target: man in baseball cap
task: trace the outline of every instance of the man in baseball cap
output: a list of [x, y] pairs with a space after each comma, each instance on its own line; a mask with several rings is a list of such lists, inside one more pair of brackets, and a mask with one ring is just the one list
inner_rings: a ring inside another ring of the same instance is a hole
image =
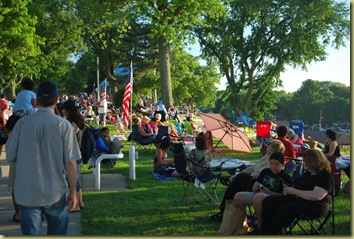
[[37, 113], [19, 119], [12, 131], [6, 145], [6, 159], [10, 162], [16, 162], [16, 173], [14, 190], [16, 201], [20, 206], [20, 218], [21, 230], [23, 235], [42, 235], [42, 216], [45, 215], [48, 226], [47, 231], [47, 235], [66, 235], [68, 227], [68, 213], [74, 209], [77, 203], [76, 192], [76, 187], [77, 169], [76, 160], [81, 158], [80, 152], [75, 133], [69, 121], [55, 114], [54, 109], [59, 100], [58, 86], [53, 81], [46, 81], [38, 86], [37, 97], [39, 107]]

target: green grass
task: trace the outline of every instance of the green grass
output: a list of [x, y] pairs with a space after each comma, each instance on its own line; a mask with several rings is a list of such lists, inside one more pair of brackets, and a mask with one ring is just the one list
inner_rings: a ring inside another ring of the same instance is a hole
[[[126, 177], [129, 190], [113, 192], [84, 192], [82, 196], [86, 207], [82, 209], [82, 229], [84, 235], [93, 235], [156, 236], [174, 235], [181, 236], [215, 236], [221, 223], [209, 220], [208, 215], [215, 213], [218, 209], [215, 204], [204, 202], [200, 200], [201, 204], [190, 208], [186, 202], [181, 200], [183, 194], [182, 183], [179, 181], [166, 181], [161, 183], [157, 182], [150, 172], [154, 155], [154, 150], [139, 149], [139, 157], [136, 161], [136, 181], [129, 180], [129, 148], [130, 142], [123, 141], [124, 146], [123, 151], [125, 157], [118, 162], [114, 169], [110, 170], [102, 170], [102, 173], [122, 173]], [[350, 235], [350, 196], [342, 193], [335, 198], [336, 215], [335, 217], [336, 231], [336, 235]], [[212, 157], [230, 157], [253, 161], [259, 160], [259, 147], [254, 147], [254, 152], [249, 154], [241, 153], [229, 152], [222, 154], [216, 154]], [[219, 184], [218, 187], [221, 199], [225, 186]], [[92, 170], [88, 170], [86, 164], [82, 168], [82, 173], [92, 173]], [[344, 176], [343, 184], [349, 179]], [[220, 149], [226, 149], [224, 145], [220, 145]], [[172, 152], [167, 155], [172, 159]], [[112, 133], [113, 128], [109, 125]], [[330, 228], [327, 231], [331, 232]]]

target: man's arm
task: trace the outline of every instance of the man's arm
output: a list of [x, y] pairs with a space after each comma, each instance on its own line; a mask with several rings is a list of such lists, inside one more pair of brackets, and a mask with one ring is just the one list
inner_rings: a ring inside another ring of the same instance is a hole
[[75, 160], [71, 160], [73, 161], [65, 162], [65, 164], [67, 175], [67, 179], [69, 184], [70, 192], [67, 198], [66, 206], [70, 204], [71, 201], [71, 204], [68, 210], [69, 212], [75, 210], [77, 203], [77, 197], [76, 193], [77, 193], [76, 189], [77, 171], [77, 164]]

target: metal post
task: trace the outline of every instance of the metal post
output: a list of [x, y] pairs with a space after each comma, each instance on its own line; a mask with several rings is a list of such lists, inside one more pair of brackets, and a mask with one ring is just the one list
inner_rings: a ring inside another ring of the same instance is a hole
[[99, 86], [100, 86], [99, 83], [99, 57], [97, 57], [97, 101], [98, 105], [100, 101]]
[[135, 153], [136, 155], [135, 147], [132, 145], [130, 145], [129, 152], [129, 176], [130, 180], [134, 180], [133, 181], [136, 179], [135, 170]]
[[100, 185], [101, 180], [100, 179], [100, 165], [102, 160], [107, 159], [119, 159], [124, 157], [123, 153], [119, 152], [119, 154], [104, 154], [98, 157], [95, 163], [94, 173], [95, 177], [95, 190], [99, 191], [101, 190]]

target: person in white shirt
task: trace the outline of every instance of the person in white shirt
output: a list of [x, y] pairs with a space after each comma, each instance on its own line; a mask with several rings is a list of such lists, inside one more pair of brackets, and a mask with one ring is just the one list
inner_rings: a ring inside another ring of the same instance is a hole
[[103, 92], [101, 95], [101, 100], [99, 105], [98, 108], [99, 115], [101, 123], [101, 126], [104, 127], [106, 126], [106, 122], [105, 121], [107, 114], [108, 107], [107, 106], [108, 102], [107, 104], [106, 94]]

